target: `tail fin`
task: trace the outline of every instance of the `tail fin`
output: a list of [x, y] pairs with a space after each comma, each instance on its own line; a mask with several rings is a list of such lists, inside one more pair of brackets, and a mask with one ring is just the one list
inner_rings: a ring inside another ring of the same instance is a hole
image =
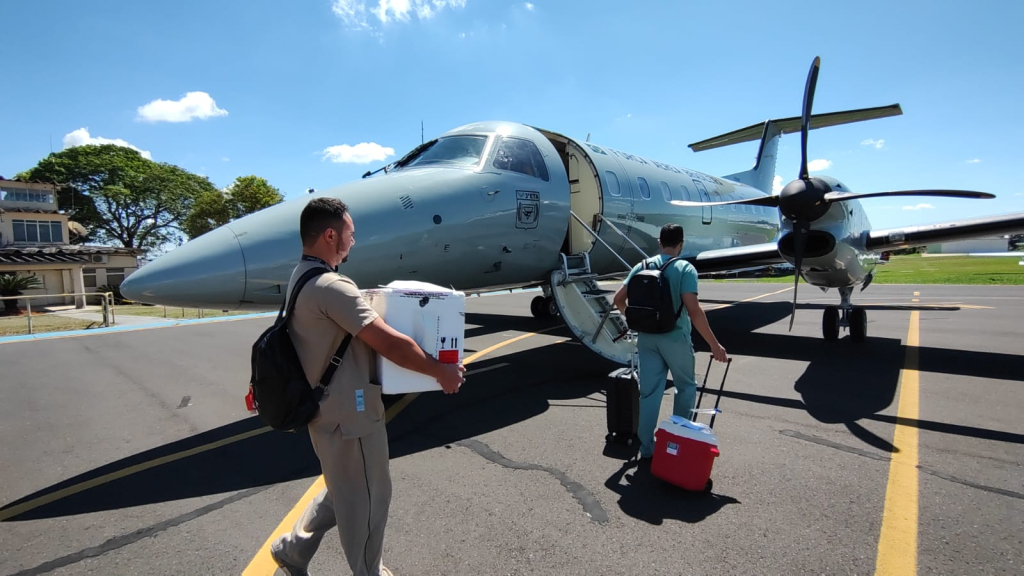
[[[777, 151], [781, 135], [801, 131], [801, 116], [788, 118], [770, 120], [688, 145], [695, 152], [757, 140], [759, 135], [761, 142], [754, 167], [749, 170], [723, 177], [752, 186], [770, 194], [775, 174]], [[813, 115], [810, 119], [810, 129], [822, 128], [901, 115], [903, 111], [898, 103], [887, 106]]]

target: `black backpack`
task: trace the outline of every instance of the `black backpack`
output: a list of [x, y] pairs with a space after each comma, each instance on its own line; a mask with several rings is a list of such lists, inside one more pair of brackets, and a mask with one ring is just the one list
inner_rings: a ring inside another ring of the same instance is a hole
[[680, 301], [677, 307], [673, 297], [669, 279], [663, 271], [678, 258], [671, 258], [660, 268], [647, 268], [654, 262], [645, 261], [644, 268], [636, 273], [629, 281], [627, 288], [627, 306], [625, 312], [626, 321], [630, 329], [639, 332], [657, 334], [673, 331], [684, 305]]
[[319, 409], [319, 402], [342, 360], [352, 338], [351, 334], [346, 335], [316, 387], [311, 387], [306, 377], [287, 328], [287, 321], [294, 311], [298, 294], [306, 282], [330, 270], [323, 268], [315, 268], [305, 272], [297, 281], [287, 302], [282, 307], [273, 325], [264, 332], [254, 344], [252, 350], [252, 371], [250, 383], [254, 401], [260, 419], [275, 430], [295, 431], [307, 425], [316, 415]]

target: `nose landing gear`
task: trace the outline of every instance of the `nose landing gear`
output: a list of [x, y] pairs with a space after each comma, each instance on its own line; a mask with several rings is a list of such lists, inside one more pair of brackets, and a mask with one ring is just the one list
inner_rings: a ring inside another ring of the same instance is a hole
[[534, 317], [540, 319], [544, 319], [554, 317], [558, 315], [558, 310], [553, 298], [549, 295], [544, 296], [538, 296], [533, 299], [530, 306], [531, 312]]
[[830, 306], [825, 308], [822, 321], [823, 336], [826, 341], [838, 340], [840, 328], [848, 328], [852, 342], [862, 342], [866, 339], [867, 329], [867, 320], [866, 309], [855, 307], [851, 304], [852, 287], [839, 288], [841, 299], [840, 306]]

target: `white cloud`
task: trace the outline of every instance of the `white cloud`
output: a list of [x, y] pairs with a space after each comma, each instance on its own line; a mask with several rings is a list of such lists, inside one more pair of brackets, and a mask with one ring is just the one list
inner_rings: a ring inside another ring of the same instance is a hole
[[467, 0], [377, 0], [376, 7], [367, 7], [367, 0], [333, 0], [332, 12], [343, 21], [347, 28], [355, 30], [373, 30], [369, 16], [375, 17], [380, 24], [386, 24], [393, 21], [409, 22], [410, 14], [414, 13], [419, 20], [427, 20], [432, 18], [445, 8], [460, 9], [465, 7]]
[[903, 210], [913, 210], [932, 209], [936, 208], [933, 205], [925, 203], [920, 203], [914, 206], [903, 206]]
[[230, 158], [228, 157], [223, 157], [221, 158], [222, 162], [229, 162], [230, 160]]
[[525, 3], [526, 10], [532, 11], [535, 9], [535, 5], [529, 2]]
[[981, 162], [981, 160], [976, 158], [975, 159], [969, 160], [965, 163], [972, 164], [976, 164]]
[[777, 196], [781, 191], [784, 186], [782, 178], [780, 175], [775, 175], [772, 185], [772, 193]]
[[825, 170], [832, 166], [832, 161], [824, 159], [816, 159], [809, 162], [808, 167], [808, 171], [820, 171]]
[[228, 115], [227, 111], [219, 108], [207, 92], [190, 92], [177, 101], [158, 99], [138, 108], [137, 121], [158, 122], [189, 122], [194, 119], [203, 119]]
[[129, 148], [137, 151], [146, 159], [152, 159], [151, 153], [140, 149], [121, 139], [112, 139], [91, 136], [87, 127], [83, 127], [66, 134], [63, 138], [64, 150], [78, 146], [92, 144], [112, 144]]
[[384, 147], [375, 143], [368, 143], [364, 142], [353, 146], [347, 144], [332, 146], [323, 150], [323, 155], [322, 160], [329, 160], [335, 163], [346, 163], [365, 164], [374, 161], [381, 161], [395, 154], [394, 148]]
[[884, 139], [875, 140], [871, 139], [866, 139], [861, 142], [861, 145], [866, 146], [872, 146], [877, 149], [883, 148], [884, 144]]

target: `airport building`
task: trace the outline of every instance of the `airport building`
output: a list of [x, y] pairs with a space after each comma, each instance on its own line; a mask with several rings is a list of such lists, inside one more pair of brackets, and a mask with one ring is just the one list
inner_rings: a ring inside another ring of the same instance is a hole
[[[54, 184], [8, 180], [0, 178], [0, 273], [17, 273], [38, 277], [42, 284], [42, 288], [22, 291], [29, 296], [53, 294], [51, 298], [34, 298], [31, 303], [43, 305], [74, 305], [79, 308], [86, 304], [84, 297], [68, 297], [55, 295], [74, 293], [92, 293], [104, 285], [118, 285], [138, 267], [139, 250], [115, 247], [78, 245], [71, 243], [72, 234], [85, 231], [58, 208]], [[95, 298], [89, 298], [88, 304], [99, 304]]]

